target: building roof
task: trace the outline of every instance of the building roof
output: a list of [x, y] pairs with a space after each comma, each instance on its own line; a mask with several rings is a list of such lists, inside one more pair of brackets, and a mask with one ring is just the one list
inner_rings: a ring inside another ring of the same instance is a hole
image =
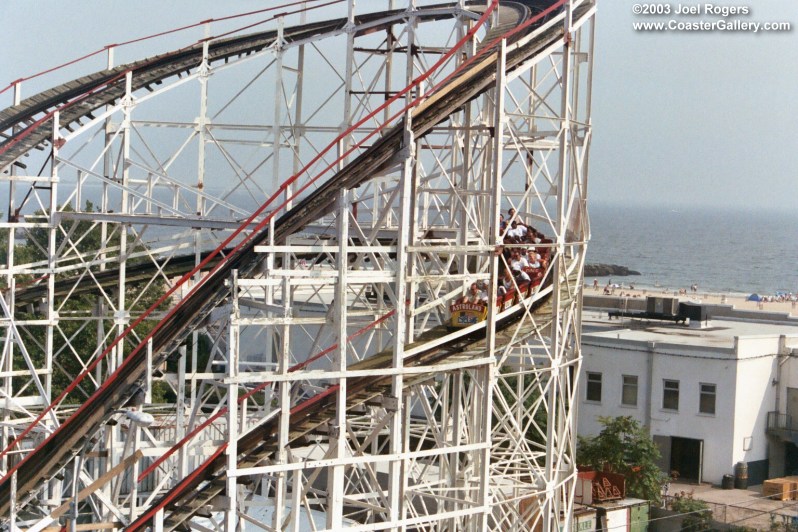
[[608, 318], [607, 311], [585, 310], [583, 314], [583, 340], [612, 341], [669, 344], [716, 349], [734, 349], [739, 338], [777, 338], [782, 335], [792, 335], [798, 337], [798, 324], [787, 322], [760, 322], [752, 320], [712, 319], [700, 328], [669, 322], [632, 318]]

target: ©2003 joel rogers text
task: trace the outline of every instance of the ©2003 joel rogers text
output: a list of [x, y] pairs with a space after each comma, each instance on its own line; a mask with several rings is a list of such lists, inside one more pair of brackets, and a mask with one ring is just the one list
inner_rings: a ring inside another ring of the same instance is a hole
[[[753, 8], [746, 5], [718, 5], [710, 3], [682, 4], [660, 3], [637, 3], [632, 6], [633, 15], [655, 17], [650, 20], [633, 20], [633, 27], [634, 31], [673, 32], [713, 31], [760, 33], [758, 32], [786, 32], [792, 30], [792, 23], [787, 21], [758, 21], [749, 19], [753, 12]], [[676, 16], [680, 19], [661, 20], [665, 16]], [[712, 18], [702, 19], [697, 18], [703, 16]]]

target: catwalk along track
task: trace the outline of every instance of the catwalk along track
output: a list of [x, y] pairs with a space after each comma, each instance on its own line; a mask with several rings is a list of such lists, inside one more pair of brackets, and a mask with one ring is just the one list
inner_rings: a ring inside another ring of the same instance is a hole
[[[58, 107], [60, 124], [68, 128], [104, 106], [119, 100], [125, 93], [125, 72], [134, 70], [134, 90], [145, 88], [193, 68], [202, 59], [202, 46], [195, 46], [83, 77], [22, 101], [19, 105], [0, 111], [0, 132], [6, 132], [0, 144], [0, 169], [15, 163], [30, 150], [45, 145], [52, 132], [52, 111]], [[561, 44], [565, 37], [562, 23], [551, 24], [538, 32], [543, 20], [557, 14], [563, 2], [511, 1], [501, 3], [499, 23], [487, 33], [479, 58], [444, 84], [438, 91], [411, 108], [411, 131], [418, 140], [466, 104], [495, 85], [499, 37], [506, 36], [506, 72], [522, 68], [527, 61]], [[59, 471], [114, 411], [118, 410], [145, 379], [146, 351], [139, 346], [95, 393], [35, 449], [26, 455], [0, 482], [0, 515], [9, 517], [13, 475], [17, 493], [28, 496]], [[236, 252], [224, 258], [213, 273], [205, 277], [191, 295], [177, 304], [167, 321], [159, 324], [152, 337], [153, 360], [162, 361], [231, 293], [227, 282], [235, 269], [240, 277], [255, 275], [261, 263], [254, 247], [268, 240], [268, 227], [254, 235]], [[405, 124], [400, 120], [361, 154], [276, 220], [274, 227], [274, 243], [280, 243], [331, 211], [340, 190], [356, 188], [395, 162], [403, 147]], [[190, 518], [198, 506], [190, 500], [207, 500], [207, 495], [218, 493], [224, 484], [220, 479], [222, 461], [213, 459], [170, 492], [152, 508], [171, 505], [170, 528]], [[327, 419], [334, 392], [334, 388], [297, 405], [292, 411], [292, 438], [306, 433]], [[211, 63], [262, 50], [275, 40], [276, 32], [265, 32], [211, 43], [209, 49]], [[422, 365], [462, 355], [484, 338], [484, 328], [468, 335], [452, 334], [453, 339], [428, 350], [422, 350], [407, 363]], [[256, 464], [272, 452], [275, 427], [270, 422], [243, 436], [237, 445], [243, 463]], [[290, 42], [343, 31], [346, 18], [284, 29], [283, 39]], [[383, 381], [350, 383], [351, 405], [382, 393]], [[420, 22], [451, 16], [452, 3], [418, 9]], [[366, 24], [372, 32], [389, 13], [375, 13], [356, 18], [356, 26]], [[362, 362], [363, 367], [381, 367], [391, 358], [384, 353]], [[534, 297], [537, 305], [543, 304], [552, 287], [550, 277]], [[527, 308], [521, 304], [515, 314], [496, 323], [499, 328], [508, 326]], [[147, 511], [130, 529], [144, 527], [154, 513]], [[577, 12], [570, 14], [575, 20], [594, 6], [585, 3]], [[526, 21], [535, 21], [520, 31], [511, 31]]]

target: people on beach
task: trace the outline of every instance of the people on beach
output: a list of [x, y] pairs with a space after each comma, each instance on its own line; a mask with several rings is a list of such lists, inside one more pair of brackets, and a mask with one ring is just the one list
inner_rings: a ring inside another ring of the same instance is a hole
[[[756, 299], [752, 299], [744, 294], [699, 292], [699, 287], [698, 283], [693, 283], [684, 288], [674, 289], [664, 288], [660, 285], [653, 288], [638, 287], [633, 283], [628, 284], [629, 291], [618, 292], [617, 288], [626, 288], [626, 286], [612, 283], [612, 279], [602, 287], [596, 288], [599, 279], [594, 279], [592, 283], [595, 290], [606, 296], [642, 298], [652, 294], [660, 294], [687, 298], [692, 302], [722, 305], [731, 305], [739, 308], [765, 310], [773, 312], [785, 312], [798, 317], [798, 291], [777, 290], [773, 295], [756, 295]], [[586, 290], [590, 283], [585, 283]]]

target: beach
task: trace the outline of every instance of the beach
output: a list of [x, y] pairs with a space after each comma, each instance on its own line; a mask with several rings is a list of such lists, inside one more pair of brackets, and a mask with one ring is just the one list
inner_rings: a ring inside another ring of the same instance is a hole
[[622, 285], [613, 289], [610, 295], [604, 295], [605, 286], [601, 285], [596, 289], [592, 284], [585, 284], [585, 295], [606, 297], [610, 298], [627, 297], [635, 299], [644, 299], [648, 296], [675, 297], [684, 302], [699, 303], [718, 305], [730, 305], [739, 310], [759, 310], [771, 312], [782, 312], [798, 317], [798, 303], [794, 301], [748, 301], [748, 294], [721, 293], [715, 293], [698, 290], [697, 292], [693, 292], [688, 289], [686, 294], [676, 290], [653, 288], [637, 288], [632, 289], [627, 286]]
[[591, 236], [586, 259], [589, 264], [622, 265], [641, 274], [627, 277], [615, 274], [605, 276], [585, 276], [585, 283], [591, 283], [597, 277], [602, 287], [609, 281], [627, 286], [632, 282], [637, 288], [683, 289], [695, 284], [699, 286], [700, 294], [773, 295], [780, 291], [798, 293], [798, 241], [795, 237], [795, 228], [798, 224], [798, 209], [791, 212], [772, 212], [765, 208], [753, 212], [728, 208], [694, 207], [675, 213], [665, 206], [597, 205], [591, 205]]

